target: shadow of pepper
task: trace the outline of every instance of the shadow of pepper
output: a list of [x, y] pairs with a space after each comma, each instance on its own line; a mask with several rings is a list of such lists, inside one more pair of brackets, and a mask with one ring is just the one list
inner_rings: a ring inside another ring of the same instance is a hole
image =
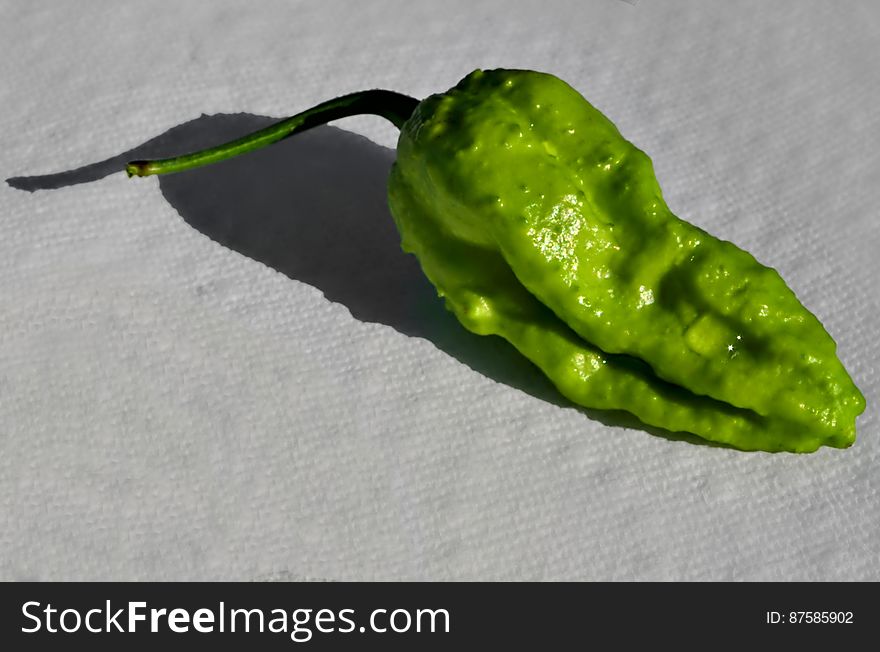
[[[386, 183], [396, 153], [355, 134], [325, 125], [247, 155], [191, 171], [159, 177], [160, 191], [186, 222], [215, 241], [279, 271], [290, 278], [316, 287], [331, 301], [343, 304], [357, 320], [385, 324], [405, 335], [423, 338], [480, 374], [556, 405], [577, 409], [602, 423], [641, 429], [663, 438], [715, 445], [692, 435], [668, 432], [645, 425], [627, 413], [584, 410], [568, 402], [538, 369], [501, 338], [478, 336], [465, 330], [444, 307], [413, 256], [404, 254], [386, 200]], [[134, 149], [107, 160], [57, 174], [7, 179], [9, 186], [28, 191], [57, 188], [93, 181], [121, 171], [131, 159], [160, 158], [198, 149], [236, 138], [272, 123], [275, 119], [247, 114], [204, 116], [180, 125]]]

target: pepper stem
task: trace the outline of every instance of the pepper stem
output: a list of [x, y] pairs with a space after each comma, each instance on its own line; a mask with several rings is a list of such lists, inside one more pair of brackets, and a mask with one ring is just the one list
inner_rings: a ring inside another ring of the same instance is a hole
[[360, 114], [373, 114], [385, 118], [400, 129], [417, 105], [419, 100], [392, 91], [375, 89], [348, 94], [319, 104], [307, 110], [248, 135], [214, 147], [176, 157], [158, 160], [142, 160], [129, 162], [126, 166], [128, 177], [165, 174], [183, 171], [217, 162], [259, 149], [295, 134], [327, 123], [333, 120]]

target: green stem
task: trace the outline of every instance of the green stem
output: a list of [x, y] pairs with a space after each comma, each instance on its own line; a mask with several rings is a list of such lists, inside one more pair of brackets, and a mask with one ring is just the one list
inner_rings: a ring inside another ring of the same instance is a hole
[[213, 147], [181, 156], [159, 160], [143, 160], [130, 162], [125, 166], [128, 176], [145, 176], [172, 173], [203, 166], [237, 156], [266, 146], [298, 133], [337, 119], [362, 114], [374, 114], [387, 119], [400, 129], [419, 102], [414, 98], [391, 91], [376, 89], [349, 94], [324, 102], [298, 114], [238, 139]]

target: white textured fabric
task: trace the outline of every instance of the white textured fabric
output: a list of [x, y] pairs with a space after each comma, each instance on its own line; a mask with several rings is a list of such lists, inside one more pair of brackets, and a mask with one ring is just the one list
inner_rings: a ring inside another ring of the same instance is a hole
[[[698, 2], [586, 0], [535, 3], [381, 0], [370, 2], [149, 2], [29, 3], [0, 1], [0, 174], [0, 207], [0, 576], [4, 579], [319, 579], [880, 580], [878, 285], [880, 278], [880, 78], [877, 67], [880, 4], [873, 2]], [[349, 118], [243, 159], [175, 178], [132, 180], [114, 172], [127, 154], [165, 154], [237, 134], [347, 91], [384, 86], [420, 97], [446, 89], [475, 67], [522, 67], [554, 72], [579, 90], [651, 157], [673, 212], [741, 246], [776, 268], [837, 340], [842, 359], [869, 401], [854, 448], [806, 455], [744, 453], [672, 440], [567, 407], [538, 375], [498, 342], [466, 334], [442, 309], [411, 258], [401, 255], [383, 196], [396, 130], [376, 117]]]

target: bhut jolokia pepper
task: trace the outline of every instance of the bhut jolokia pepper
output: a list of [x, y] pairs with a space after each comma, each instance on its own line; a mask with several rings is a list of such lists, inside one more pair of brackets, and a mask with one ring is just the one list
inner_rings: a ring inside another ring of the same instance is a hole
[[520, 70], [476, 70], [449, 91], [420, 101], [389, 91], [366, 91], [334, 99], [237, 141], [173, 159], [132, 162], [127, 173], [142, 176], [189, 169], [246, 152], [331, 120], [360, 113], [380, 114], [402, 129], [388, 185], [388, 201], [405, 251], [415, 254], [428, 278], [465, 328], [481, 335], [500, 335], [541, 369], [567, 398], [587, 408], [626, 410], [648, 424], [748, 450], [811, 452], [823, 445], [846, 448], [855, 441], [855, 420], [866, 403], [837, 357], [835, 344], [816, 317], [803, 307], [776, 271], [757, 262], [750, 254], [674, 216], [666, 205], [647, 155], [621, 136], [615, 126], [568, 84], [549, 74]]

